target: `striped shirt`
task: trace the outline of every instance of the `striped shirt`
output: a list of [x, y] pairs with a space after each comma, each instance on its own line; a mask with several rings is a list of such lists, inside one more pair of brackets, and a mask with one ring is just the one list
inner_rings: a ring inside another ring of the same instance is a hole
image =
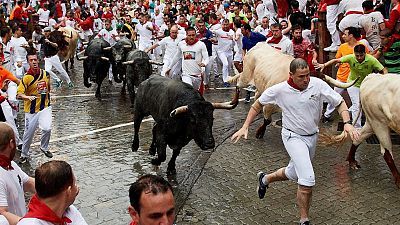
[[36, 76], [32, 75], [26, 73], [23, 77], [18, 87], [17, 94], [24, 94], [28, 96], [36, 96], [37, 98], [31, 101], [29, 100], [24, 100], [24, 111], [31, 114], [39, 112], [45, 108], [50, 106], [50, 78], [44, 70], [40, 69], [40, 74]]

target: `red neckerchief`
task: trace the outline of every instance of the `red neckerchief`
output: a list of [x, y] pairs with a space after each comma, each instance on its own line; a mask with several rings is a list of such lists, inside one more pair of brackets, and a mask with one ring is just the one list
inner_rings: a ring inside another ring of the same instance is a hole
[[273, 37], [266, 43], [269, 43], [278, 44], [281, 40], [283, 38], [283, 34], [282, 36], [278, 38]]
[[40, 73], [40, 69], [36, 70], [39, 72], [37, 73], [36, 74], [32, 68], [28, 68], [30, 69], [27, 71], [27, 74], [34, 76], [41, 74]]
[[200, 40], [197, 38], [195, 39], [193, 43], [188, 42], [188, 40], [186, 37], [185, 41], [188, 46], [190, 46], [195, 44]]
[[131, 221], [129, 225], [137, 225], [137, 223], [135, 221]]
[[218, 21], [214, 21], [216, 22], [211, 23], [211, 25], [215, 25], [218, 24]]
[[68, 217], [63, 217], [61, 218], [56, 215], [47, 205], [38, 198], [36, 194], [31, 198], [31, 199], [28, 205], [28, 213], [22, 218], [35, 218], [59, 225], [65, 225], [72, 222]]
[[6, 170], [11, 170], [15, 169], [11, 166], [11, 162], [12, 160], [8, 157], [4, 155], [0, 155], [0, 166]]
[[302, 91], [302, 89], [299, 89], [301, 88], [297, 86], [299, 85], [296, 85], [291, 77], [289, 77], [289, 79], [287, 81], [288, 84], [292, 87], [300, 91]]

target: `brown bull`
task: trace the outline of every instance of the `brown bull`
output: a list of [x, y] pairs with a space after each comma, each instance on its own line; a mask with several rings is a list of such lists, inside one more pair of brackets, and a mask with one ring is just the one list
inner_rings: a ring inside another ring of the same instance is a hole
[[[242, 73], [231, 78], [229, 82], [237, 82], [237, 86], [240, 88], [246, 87], [250, 84], [254, 84], [257, 90], [255, 98], [257, 99], [267, 88], [284, 81], [288, 80], [289, 76], [289, 66], [294, 57], [282, 53], [264, 42], [260, 42], [248, 52], [244, 58], [243, 71]], [[264, 119], [264, 123], [256, 130], [256, 137], [260, 139], [263, 137], [267, 126], [272, 122], [272, 114], [280, 111], [278, 106], [269, 104], [263, 107]], [[351, 84], [343, 84], [327, 76], [322, 77], [329, 83], [335, 86], [345, 88], [351, 86], [354, 82]]]
[[74, 68], [74, 57], [76, 52], [78, 39], [79, 37], [77, 32], [74, 28], [70, 27], [61, 27], [57, 30], [63, 32], [65, 39], [68, 43], [68, 47], [62, 50], [60, 50], [58, 54], [62, 62], [65, 62], [65, 68], [67, 72], [68, 70], [68, 59], [71, 63], [71, 69]]

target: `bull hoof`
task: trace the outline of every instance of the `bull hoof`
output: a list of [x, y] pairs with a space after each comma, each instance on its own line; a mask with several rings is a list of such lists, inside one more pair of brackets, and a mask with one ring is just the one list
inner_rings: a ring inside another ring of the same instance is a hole
[[156, 148], [154, 147], [150, 147], [149, 152], [150, 155], [155, 156], [156, 152]]
[[357, 163], [359, 162], [355, 161], [349, 161], [349, 165], [350, 169], [355, 170], [357, 170], [362, 167]]
[[139, 147], [139, 143], [134, 141], [133, 141], [132, 145], [131, 149], [132, 147], [132, 152], [136, 152], [137, 151]]
[[157, 166], [161, 165], [161, 161], [157, 158], [155, 158], [151, 160], [151, 164]]
[[88, 88], [89, 88], [93, 85], [90, 83], [84, 83], [84, 86]]
[[176, 175], [176, 169], [174, 168], [169, 168], [168, 166], [167, 171], [167, 175], [170, 176]]
[[256, 138], [258, 139], [262, 139], [263, 138], [265, 133], [265, 128], [263, 131], [262, 129], [258, 129], [256, 132]]

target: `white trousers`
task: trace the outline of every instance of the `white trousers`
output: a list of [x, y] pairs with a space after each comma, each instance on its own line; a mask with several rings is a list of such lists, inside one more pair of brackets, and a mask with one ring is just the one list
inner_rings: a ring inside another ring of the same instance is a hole
[[25, 113], [25, 128], [23, 138], [23, 145], [21, 155], [25, 157], [29, 157], [29, 152], [30, 146], [32, 142], [33, 136], [38, 126], [41, 130], [41, 142], [40, 149], [41, 149], [47, 152], [51, 134], [52, 116], [52, 111], [51, 106], [33, 114], [29, 113]]
[[218, 52], [218, 56], [221, 61], [223, 66], [222, 70], [223, 78], [223, 82], [227, 82], [228, 80], [229, 73], [231, 68], [232, 68], [233, 58], [233, 52], [231, 51], [228, 51], [224, 52]]
[[[357, 87], [351, 86], [353, 87], [351, 87], [347, 89], [352, 105], [349, 109], [350, 113], [351, 111], [352, 119], [355, 120], [360, 109], [360, 97], [359, 99], [360, 93], [360, 89]], [[356, 128], [361, 128], [361, 120], [362, 112], [361, 112], [359, 117], [356, 122], [354, 126]]]
[[[171, 69], [169, 73], [171, 79], [176, 79], [180, 80], [181, 78], [181, 65], [182, 63], [180, 59]], [[165, 76], [165, 72], [167, 71], [170, 64], [172, 60], [172, 58], [165, 58], [164, 57], [163, 62], [164, 63], [161, 72], [161, 76]]]
[[[2, 102], [0, 107], [1, 107], [7, 123], [10, 125], [14, 132], [16, 139], [17, 145], [23, 144], [22, 143], [22, 139], [21, 141], [20, 137], [15, 121], [17, 111], [13, 110], [9, 103], [7, 101], [3, 101], [5, 102]], [[8, 95], [8, 99], [11, 103], [17, 105], [18, 107], [18, 102], [15, 97], [16, 93], [16, 85], [14, 82], [10, 82], [8, 86], [7, 95]], [[15, 95], [13, 96], [12, 92], [15, 92]], [[0, 91], [1, 94], [3, 92], [1, 91]], [[13, 90], [11, 89], [15, 89], [15, 91]]]
[[[334, 111], [335, 110], [335, 106], [332, 105], [328, 103], [326, 110], [324, 114], [325, 117], [329, 118]], [[335, 91], [341, 95], [344, 91], [346, 89], [335, 87], [334, 86], [334, 91]]]
[[200, 75], [198, 76], [194, 76], [182, 74], [182, 80], [183, 82], [191, 85], [195, 90], [199, 90], [200, 88], [201, 83], [201, 79]]
[[327, 28], [330, 34], [331, 34], [332, 46], [339, 46], [341, 43], [340, 39], [339, 32], [336, 28], [336, 23], [338, 18], [339, 5], [331, 5], [327, 6], [327, 12], [326, 16]]
[[358, 14], [351, 14], [346, 16], [340, 21], [339, 26], [339, 30], [342, 32], [344, 32], [345, 29], [349, 27], [353, 27], [360, 28], [360, 26], [359, 22], [362, 15]]
[[282, 127], [282, 139], [287, 152], [290, 156], [290, 160], [285, 170], [285, 174], [288, 179], [296, 182], [300, 185], [311, 187], [315, 185], [315, 177], [313, 168], [312, 161], [315, 155], [316, 145], [318, 137], [318, 133], [312, 136], [302, 136], [288, 130]]
[[45, 60], [45, 68], [46, 72], [48, 72], [52, 78], [58, 81], [60, 81], [60, 79], [52, 70], [53, 66], [60, 74], [62, 79], [66, 81], [68, 83], [72, 82], [71, 81], [68, 74], [63, 67], [57, 54], [53, 56], [48, 58], [47, 57], [43, 60]]

